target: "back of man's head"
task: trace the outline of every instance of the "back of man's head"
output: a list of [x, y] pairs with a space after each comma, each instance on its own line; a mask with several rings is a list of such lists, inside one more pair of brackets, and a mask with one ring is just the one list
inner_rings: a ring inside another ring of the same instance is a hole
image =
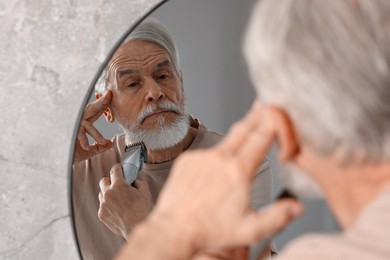
[[336, 151], [341, 152], [345, 160], [359, 153], [363, 154], [365, 159], [374, 160], [390, 159], [390, 84], [390, 0], [338, 0], [334, 1], [314, 0], [286, 0], [282, 1], [262, 0], [257, 5], [248, 29], [245, 42], [245, 55], [249, 65], [251, 76], [262, 100], [267, 103], [274, 104], [286, 110], [304, 141], [314, 145], [318, 151], [326, 154]]

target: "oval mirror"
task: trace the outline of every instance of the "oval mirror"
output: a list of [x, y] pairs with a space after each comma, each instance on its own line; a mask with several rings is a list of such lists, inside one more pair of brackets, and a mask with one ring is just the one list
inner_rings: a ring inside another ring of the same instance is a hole
[[[177, 47], [180, 62], [177, 66], [177, 78], [175, 82], [169, 80], [160, 79], [162, 86], [176, 84], [175, 91], [164, 92], [165, 98], [181, 109], [180, 102], [185, 102], [186, 111], [191, 119], [190, 123], [196, 130], [180, 150], [211, 146], [220, 139], [220, 135], [211, 136], [206, 140], [202, 139], [204, 128], [224, 134], [231, 124], [243, 115], [250, 105], [255, 95], [245, 69], [241, 51], [241, 39], [243, 30], [247, 21], [247, 15], [251, 6], [251, 0], [241, 4], [234, 0], [202, 0], [198, 1], [184, 0], [171, 0], [166, 2], [147, 17], [146, 21], [155, 20], [163, 25], [172, 36]], [[98, 217], [99, 204], [100, 180], [109, 174], [111, 167], [123, 157], [124, 148], [123, 122], [116, 117], [114, 122], [109, 123], [103, 114], [93, 125], [107, 139], [113, 139], [114, 148], [86, 161], [78, 161], [73, 164], [72, 190], [74, 225], [82, 259], [111, 259], [123, 243], [125, 239], [111, 231]], [[170, 150], [160, 151], [155, 157], [149, 155], [149, 162], [144, 165], [140, 175], [150, 190], [153, 205], [166, 178], [173, 160], [179, 152]], [[124, 73], [121, 78], [117, 77], [118, 85], [143, 84], [144, 71], [137, 71], [139, 64], [132, 64], [130, 59], [127, 69], [132, 70], [133, 76], [122, 67], [114, 68]], [[139, 107], [147, 94], [143, 93], [139, 95], [134, 86], [131, 94], [137, 98], [120, 101], [116, 95], [127, 96], [130, 90], [114, 92], [112, 101], [129, 102]], [[168, 55], [169, 65], [150, 73], [151, 77], [167, 77], [164, 73], [175, 74], [174, 61]], [[94, 86], [92, 87], [88, 103], [96, 101]], [[272, 190], [268, 189], [258, 196], [270, 198]], [[144, 122], [148, 124], [158, 119], [158, 116], [151, 116]], [[104, 82], [103, 72], [97, 76], [97, 84]], [[264, 181], [270, 188], [271, 178], [270, 173]], [[166, 113], [167, 120], [177, 115]], [[183, 101], [180, 96], [181, 86], [183, 87]], [[92, 145], [96, 141], [89, 136], [89, 141]], [[151, 150], [151, 144], [147, 143], [147, 149]], [[140, 46], [131, 46], [132, 50]], [[119, 55], [120, 48], [114, 55]], [[155, 99], [154, 93], [149, 94]], [[181, 135], [174, 132], [174, 136]], [[140, 48], [145, 48], [145, 43]], [[132, 109], [128, 104], [127, 109]], [[146, 178], [145, 171], [149, 174]]]
[[[219, 141], [232, 123], [240, 118], [249, 108], [255, 96], [246, 69], [241, 50], [241, 41], [250, 10], [254, 1], [218, 0], [171, 0], [162, 2], [143, 21], [120, 40], [106, 60], [91, 86], [86, 107], [81, 110], [80, 125], [76, 131], [74, 143], [75, 151], [72, 167], [71, 194], [74, 227], [81, 257], [85, 259], [112, 259], [125, 242], [133, 227], [147, 216], [155, 203], [175, 158], [185, 150], [210, 147]], [[253, 208], [258, 208], [269, 202], [272, 196], [272, 178], [269, 161], [265, 160], [259, 167], [258, 174], [254, 180], [251, 204]], [[116, 164], [123, 169], [124, 176], [110, 175], [110, 169]], [[97, 131], [104, 137], [103, 141]]]

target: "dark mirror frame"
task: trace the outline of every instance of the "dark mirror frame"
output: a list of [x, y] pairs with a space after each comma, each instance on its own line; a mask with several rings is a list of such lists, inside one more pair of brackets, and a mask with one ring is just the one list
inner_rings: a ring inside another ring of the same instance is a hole
[[84, 110], [99, 78], [105, 68], [112, 57], [116, 51], [125, 40], [130, 33], [143, 21], [165, 3], [170, 0], [161, 0], [148, 11], [140, 18], [133, 23], [129, 28], [119, 39], [114, 45], [97, 71], [82, 102], [77, 118], [74, 130], [73, 131], [70, 149], [69, 154], [70, 154], [68, 164], [68, 201], [69, 209], [74, 240], [75, 240], [79, 257], [80, 260], [82, 257], [78, 239], [74, 219], [72, 192], [73, 174], [72, 166], [74, 158], [74, 153], [76, 146], [77, 141], [78, 130]]

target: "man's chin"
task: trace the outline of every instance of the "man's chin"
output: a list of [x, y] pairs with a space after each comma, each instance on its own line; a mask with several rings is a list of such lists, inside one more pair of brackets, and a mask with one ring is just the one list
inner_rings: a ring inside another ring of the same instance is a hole
[[153, 142], [144, 141], [145, 146], [146, 146], [149, 151], [157, 151], [155, 152], [163, 151], [174, 147], [176, 147], [174, 146], [181, 142], [180, 141], [177, 143], [171, 143], [162, 145], [160, 144], [156, 145], [156, 144], [157, 143]]
[[164, 114], [166, 113], [162, 113], [155, 115], [145, 118], [139, 126], [140, 131], [157, 131], [161, 129], [170, 127], [170, 126], [175, 124], [177, 122], [178, 118], [177, 114], [173, 114], [176, 116], [168, 116]]

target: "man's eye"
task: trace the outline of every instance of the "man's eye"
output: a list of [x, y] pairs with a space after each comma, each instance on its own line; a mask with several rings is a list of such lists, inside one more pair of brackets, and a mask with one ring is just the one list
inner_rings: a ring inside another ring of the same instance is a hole
[[127, 85], [128, 88], [132, 88], [138, 86], [139, 83], [137, 82], [133, 82]]
[[168, 74], [163, 74], [159, 76], [158, 77], [159, 80], [163, 80], [168, 78]]

